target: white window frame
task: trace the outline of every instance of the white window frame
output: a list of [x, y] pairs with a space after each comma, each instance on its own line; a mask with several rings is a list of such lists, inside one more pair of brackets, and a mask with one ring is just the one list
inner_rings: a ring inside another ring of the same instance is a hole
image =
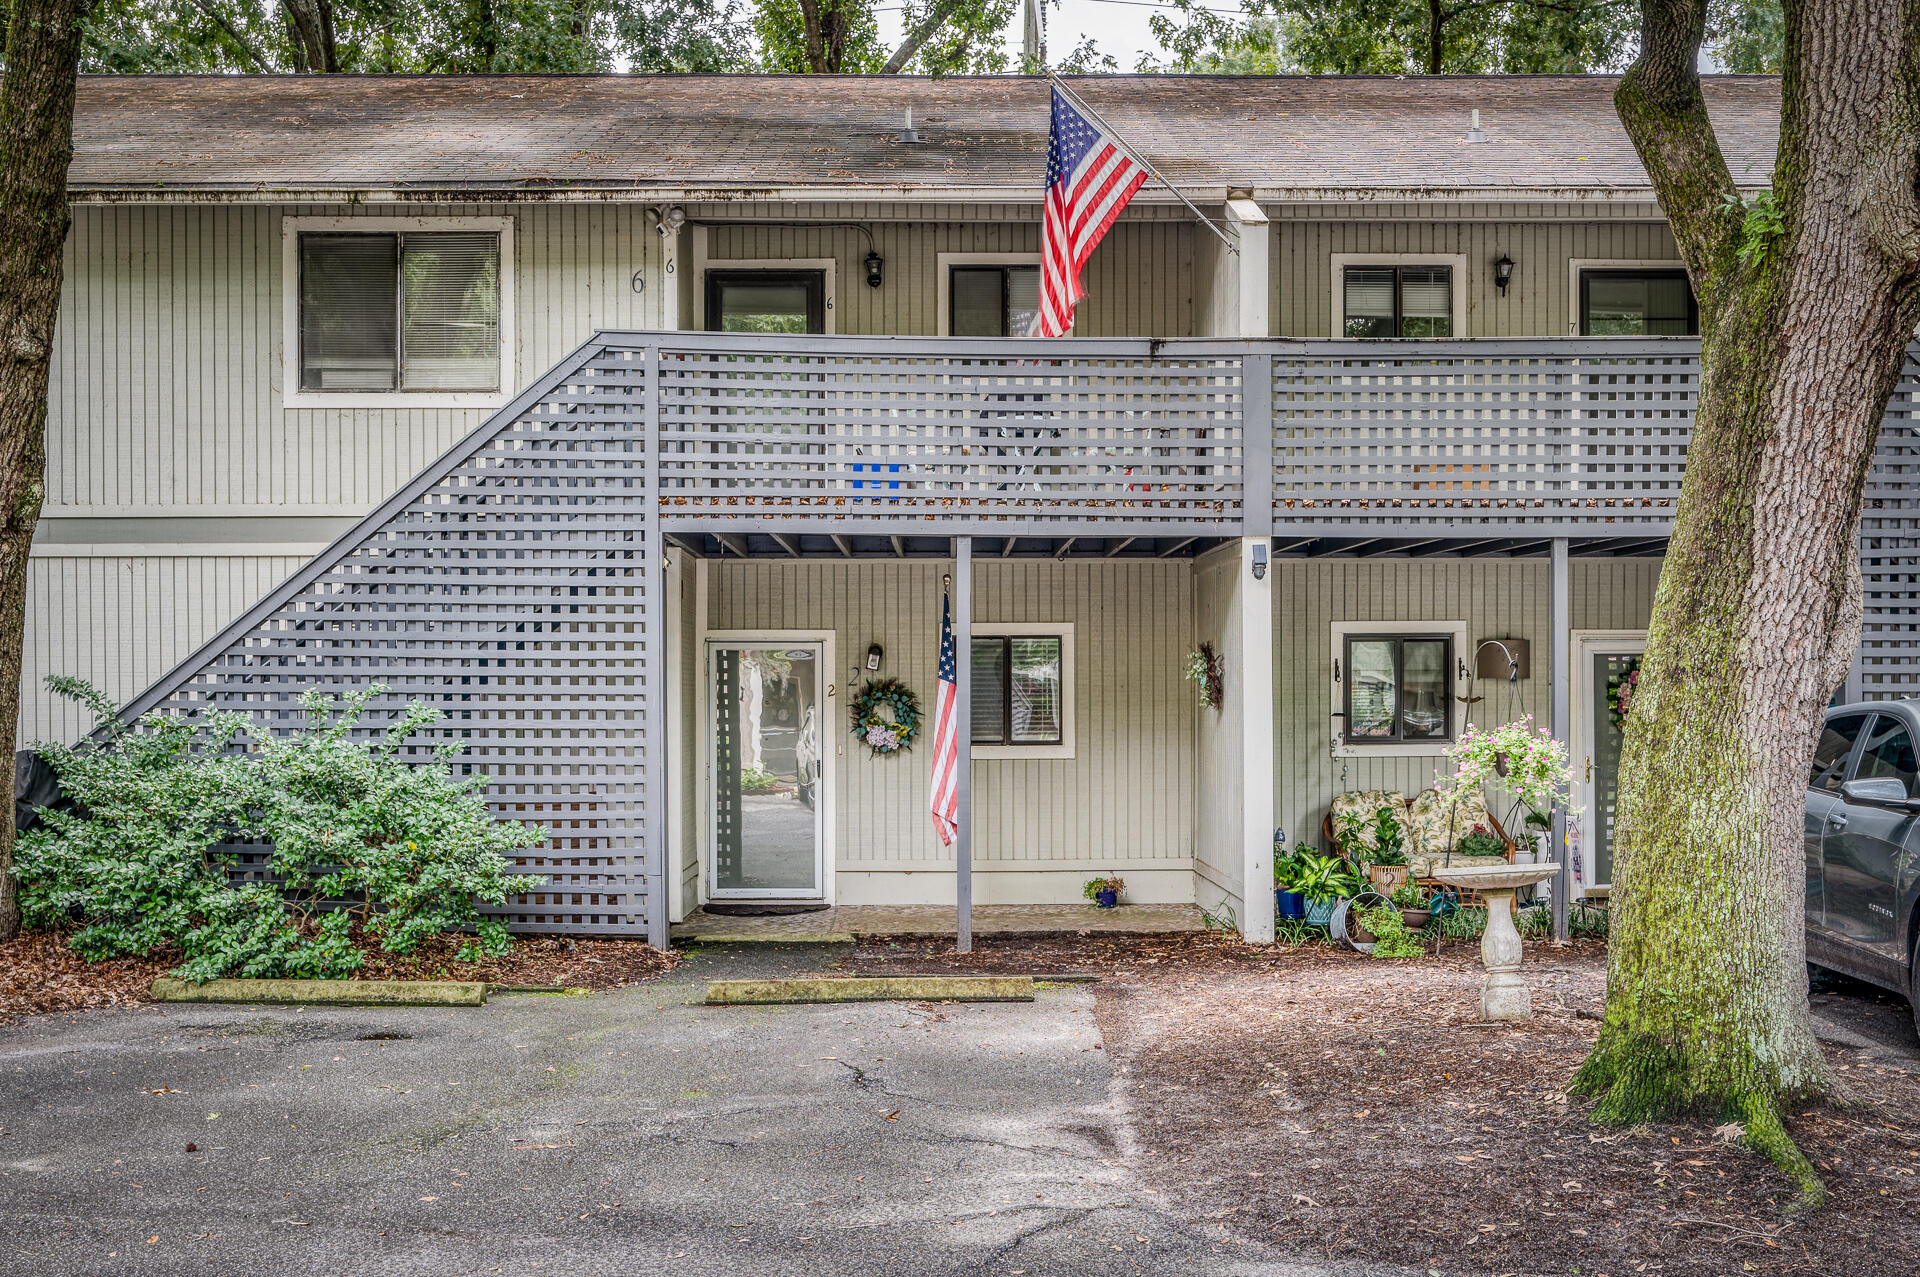
[[698, 332], [707, 330], [707, 276], [710, 271], [820, 271], [823, 275], [823, 319], [825, 335], [835, 335], [837, 331], [837, 259], [832, 257], [816, 258], [772, 258], [718, 259], [706, 257], [705, 227], [697, 227], [694, 242], [695, 262], [694, 327]]
[[1468, 336], [1467, 323], [1467, 257], [1460, 254], [1426, 253], [1353, 254], [1337, 253], [1331, 255], [1331, 337], [1344, 339], [1344, 272], [1348, 266], [1396, 266], [1400, 267], [1443, 266], [1451, 268], [1452, 323], [1453, 337], [1426, 340], [1451, 340]]
[[970, 643], [972, 638], [1017, 637], [1060, 638], [1062, 646], [1062, 676], [1061, 739], [1057, 744], [1035, 745], [971, 745], [971, 756], [976, 759], [1069, 760], [1075, 757], [1076, 732], [1075, 725], [1077, 699], [1075, 693], [1076, 669], [1074, 624], [1060, 622], [1028, 622], [1024, 623], [974, 623], [971, 628], [967, 659], [971, 658]]
[[1676, 270], [1686, 274], [1685, 262], [1677, 260], [1571, 258], [1569, 262], [1569, 335], [1578, 337], [1580, 333], [1581, 274], [1586, 271], [1625, 270]]
[[[1464, 620], [1433, 620], [1397, 619], [1388, 621], [1334, 622], [1330, 626], [1331, 640], [1327, 670], [1330, 694], [1329, 711], [1334, 757], [1427, 757], [1443, 755], [1459, 734], [1469, 708], [1459, 700], [1467, 694], [1468, 681], [1461, 670], [1470, 653], [1467, 644], [1468, 625]], [[1450, 739], [1415, 742], [1362, 743], [1346, 741], [1342, 682], [1332, 676], [1337, 662], [1343, 677], [1351, 677], [1345, 666], [1345, 647], [1348, 636], [1381, 636], [1451, 635], [1454, 655], [1453, 690], [1454, 703], [1449, 716], [1454, 729]]]
[[[937, 254], [937, 317], [936, 336], [951, 336], [951, 275], [953, 267], [980, 266], [1041, 266], [1040, 253], [943, 252]], [[1014, 337], [1026, 334], [1009, 334]]]
[[[512, 399], [516, 386], [513, 221], [512, 217], [286, 217], [282, 217], [282, 309], [281, 360], [282, 407], [286, 409], [315, 408], [500, 408]], [[300, 389], [299, 236], [318, 232], [401, 233], [453, 233], [490, 232], [499, 235], [499, 361], [501, 384], [497, 391], [308, 391]]]

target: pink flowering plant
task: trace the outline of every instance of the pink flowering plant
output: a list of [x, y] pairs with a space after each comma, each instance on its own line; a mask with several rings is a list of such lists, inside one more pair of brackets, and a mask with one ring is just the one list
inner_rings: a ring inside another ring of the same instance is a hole
[[1565, 745], [1534, 725], [1530, 714], [1521, 720], [1485, 730], [1469, 724], [1446, 752], [1453, 771], [1437, 773], [1435, 789], [1457, 801], [1478, 793], [1489, 783], [1501, 784], [1514, 799], [1531, 811], [1546, 812], [1558, 805], [1575, 814], [1568, 800], [1572, 781]]

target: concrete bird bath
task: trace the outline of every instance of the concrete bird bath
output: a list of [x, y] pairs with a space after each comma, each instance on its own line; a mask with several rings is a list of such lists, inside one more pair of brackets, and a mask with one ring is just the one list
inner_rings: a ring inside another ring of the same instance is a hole
[[1530, 990], [1518, 974], [1522, 956], [1522, 941], [1512, 922], [1512, 904], [1516, 890], [1539, 883], [1557, 874], [1558, 863], [1433, 867], [1430, 877], [1448, 886], [1479, 890], [1489, 911], [1481, 945], [1483, 964], [1488, 974], [1481, 993], [1481, 1018], [1490, 1021], [1527, 1019], [1531, 1014]]

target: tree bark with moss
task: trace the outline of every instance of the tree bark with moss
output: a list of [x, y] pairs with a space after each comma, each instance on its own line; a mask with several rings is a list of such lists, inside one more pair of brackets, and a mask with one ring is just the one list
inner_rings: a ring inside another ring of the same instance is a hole
[[12, 873], [14, 771], [13, 764], [21, 676], [28, 552], [42, 505], [49, 368], [61, 286], [64, 246], [69, 220], [65, 180], [72, 152], [72, 120], [86, 0], [14, 0], [7, 29], [4, 72], [0, 72], [0, 775], [0, 940], [18, 934], [19, 910]]
[[1595, 1120], [1624, 1125], [1666, 1115], [1726, 1115], [1798, 1182], [1809, 1203], [1824, 1191], [1782, 1124], [1786, 1104], [1827, 1094], [1831, 1080], [1810, 1027], [1805, 960], [1802, 804], [1822, 715], [1856, 652], [1861, 614], [1857, 540], [1862, 494], [1883, 414], [1920, 316], [1920, 0], [1787, 0], [1781, 133], [1771, 191], [1742, 204], [1716, 138], [1697, 72], [1707, 0], [1643, 0], [1641, 52], [1616, 93], [1616, 108], [1650, 176], [1699, 296], [1702, 338], [1701, 388], [1682, 495], [1658, 591], [1621, 766], [1607, 1006], [1599, 1038], [1574, 1087], [1597, 1098]]

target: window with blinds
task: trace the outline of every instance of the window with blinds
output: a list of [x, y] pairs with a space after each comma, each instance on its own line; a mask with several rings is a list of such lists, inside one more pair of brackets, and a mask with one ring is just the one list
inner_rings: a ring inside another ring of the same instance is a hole
[[1038, 265], [953, 266], [950, 275], [949, 334], [955, 336], [1023, 336], [1029, 334], [1039, 309], [1040, 272]]
[[501, 389], [500, 310], [500, 236], [490, 232], [375, 233], [302, 233], [299, 245], [299, 384], [303, 391], [489, 392]]
[[1445, 266], [1350, 266], [1343, 269], [1343, 335], [1356, 338], [1453, 337], [1452, 308], [1452, 268]]
[[1065, 710], [1064, 641], [1057, 635], [975, 637], [972, 642], [972, 743], [979, 745], [1060, 745], [1063, 740]]

